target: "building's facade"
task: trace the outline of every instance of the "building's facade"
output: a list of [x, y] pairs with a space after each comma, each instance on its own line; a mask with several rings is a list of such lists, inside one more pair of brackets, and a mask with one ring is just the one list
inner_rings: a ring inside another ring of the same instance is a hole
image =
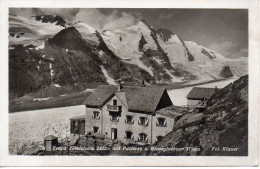
[[94, 134], [98, 134], [106, 138], [115, 140], [116, 139], [124, 143], [152, 144], [159, 140], [173, 129], [175, 119], [174, 117], [164, 113], [160, 113], [160, 109], [173, 105], [166, 90], [167, 89], [155, 87], [121, 87], [118, 89], [111, 86], [99, 86], [92, 95], [90, 95], [84, 103], [86, 107], [85, 118], [85, 131], [86, 133], [90, 132]]

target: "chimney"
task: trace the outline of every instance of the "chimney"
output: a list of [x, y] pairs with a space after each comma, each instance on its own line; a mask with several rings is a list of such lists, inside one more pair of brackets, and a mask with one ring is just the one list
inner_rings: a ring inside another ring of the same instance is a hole
[[118, 81], [118, 91], [121, 91], [123, 87], [123, 86], [120, 79]]
[[147, 86], [145, 84], [145, 80], [143, 78], [142, 83], [142, 87], [143, 87]]
[[217, 86], [216, 85], [215, 88], [215, 94], [218, 90]]

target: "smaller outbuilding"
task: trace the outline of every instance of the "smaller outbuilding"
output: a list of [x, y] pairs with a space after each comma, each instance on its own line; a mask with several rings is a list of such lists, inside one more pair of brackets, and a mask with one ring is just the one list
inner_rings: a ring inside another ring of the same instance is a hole
[[81, 116], [79, 116], [71, 118], [70, 119], [71, 123], [70, 121], [70, 131], [72, 134], [85, 135], [85, 117], [87, 116], [83, 115]]
[[52, 151], [53, 150], [52, 147], [58, 144], [58, 138], [57, 137], [52, 135], [49, 135], [45, 137], [44, 140], [45, 151]]
[[209, 100], [216, 92], [218, 90], [217, 87], [213, 88], [197, 87], [193, 87], [191, 91], [188, 93], [187, 98], [187, 106], [202, 107], [205, 105], [206, 105], [207, 100]]

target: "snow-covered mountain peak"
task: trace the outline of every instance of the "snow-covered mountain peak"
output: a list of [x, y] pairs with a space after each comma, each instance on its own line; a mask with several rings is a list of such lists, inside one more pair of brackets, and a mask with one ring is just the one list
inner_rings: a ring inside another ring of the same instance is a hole
[[[131, 83], [144, 80], [151, 84], [161, 84], [192, 81], [201, 82], [233, 76], [238, 77], [247, 73], [247, 58], [235, 59], [229, 59], [214, 51], [191, 41], [183, 41], [181, 37], [169, 30], [165, 29], [160, 29], [156, 30], [145, 21], [141, 21], [133, 25], [127, 27], [110, 30], [106, 30], [99, 33], [96, 29], [86, 23], [81, 21], [72, 24], [64, 20], [67, 24], [66, 28], [58, 24], [56, 20], [51, 20], [59, 17], [53, 15], [48, 17], [44, 16], [38, 16], [38, 20], [35, 18], [26, 18], [10, 15], [9, 20], [9, 30], [10, 34], [9, 39], [9, 45], [10, 58], [14, 60], [13, 63], [18, 63], [14, 70], [19, 70], [28, 65], [35, 65], [35, 69], [24, 70], [23, 75], [30, 70], [37, 78], [39, 73], [45, 74], [50, 71], [49, 64], [53, 62], [52, 70], [55, 70], [55, 83], [65, 86], [68, 84], [79, 84], [82, 82], [90, 83], [103, 82], [110, 79], [122, 79]], [[44, 76], [44, 83], [48, 85], [49, 79]], [[18, 59], [23, 59], [26, 61], [22, 62]], [[22, 57], [15, 57], [21, 54]], [[25, 64], [23, 66], [19, 65], [21, 63]], [[24, 83], [25, 87], [28, 84]]]
[[13, 15], [9, 15], [9, 44], [31, 44], [35, 42], [33, 41], [42, 41], [52, 36], [65, 28], [57, 23], [57, 21], [50, 23], [52, 22], [40, 22], [35, 19], [35, 17], [27, 18], [19, 16]]
[[97, 35], [96, 37], [96, 32], [97, 30], [83, 21], [79, 21], [72, 25], [72, 26], [76, 28], [85, 40], [94, 45], [95, 47], [99, 42]]
[[73, 26], [77, 28], [81, 27], [85, 29], [84, 32], [87, 33], [93, 34], [96, 33], [96, 29], [95, 29], [89, 25], [87, 24], [83, 21], [78, 21], [80, 22], [75, 23]]

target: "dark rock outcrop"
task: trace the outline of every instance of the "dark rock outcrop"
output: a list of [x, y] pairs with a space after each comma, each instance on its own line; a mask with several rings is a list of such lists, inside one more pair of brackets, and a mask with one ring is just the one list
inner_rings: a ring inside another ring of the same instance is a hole
[[224, 66], [219, 74], [220, 76], [226, 78], [233, 77], [233, 75], [229, 66]]
[[207, 56], [211, 59], [213, 59], [215, 57], [213, 56], [208, 52], [204, 49], [202, 49], [201, 53], [202, 53]]
[[170, 31], [165, 29], [159, 28], [160, 29], [156, 30], [157, 35], [159, 35], [164, 42], [166, 42], [172, 37], [170, 36], [176, 35], [174, 33]]
[[36, 21], [40, 21], [44, 23], [55, 23], [56, 25], [60, 25], [65, 27], [66, 21], [62, 18], [60, 16], [54, 15], [37, 15], [39, 16], [34, 16], [34, 17]]
[[62, 30], [57, 34], [51, 38], [48, 39], [48, 41], [50, 44], [58, 46], [65, 49], [74, 50], [91, 50], [90, 45], [84, 40], [79, 32], [73, 27], [70, 27]]
[[[173, 130], [160, 141], [155, 144], [155, 146], [162, 147], [167, 147], [184, 148], [184, 151], [164, 151], [150, 153], [153, 155], [187, 155], [228, 156], [226, 155], [235, 156], [246, 156], [248, 153], [248, 76], [244, 76], [220, 90], [208, 100], [208, 104], [204, 113], [197, 114], [195, 113], [188, 113], [178, 120]], [[187, 147], [193, 147], [194, 149], [189, 151]]]

